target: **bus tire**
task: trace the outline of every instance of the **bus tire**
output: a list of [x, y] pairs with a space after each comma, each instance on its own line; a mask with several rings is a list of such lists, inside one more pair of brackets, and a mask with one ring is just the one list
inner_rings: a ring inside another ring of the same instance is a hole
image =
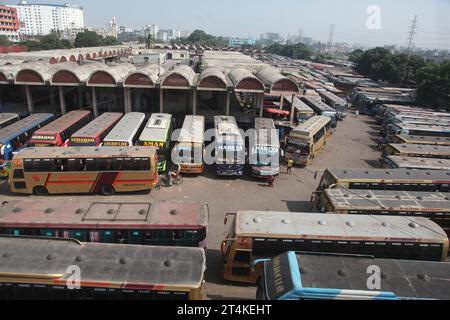
[[37, 186], [33, 188], [33, 191], [34, 195], [39, 196], [45, 196], [49, 195], [47, 188], [44, 186]]
[[110, 185], [103, 185], [101, 188], [100, 193], [105, 196], [111, 196], [115, 194], [115, 192], [114, 188]]

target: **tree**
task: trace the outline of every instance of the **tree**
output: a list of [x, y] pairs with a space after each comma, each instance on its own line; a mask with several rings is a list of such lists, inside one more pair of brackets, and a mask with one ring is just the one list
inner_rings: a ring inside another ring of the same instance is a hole
[[104, 40], [102, 36], [93, 31], [83, 31], [85, 32], [78, 33], [76, 37], [74, 42], [74, 46], [77, 48], [88, 47], [93, 47], [102, 46]]
[[108, 46], [118, 45], [121, 44], [118, 40], [117, 38], [111, 36], [107, 36], [107, 37], [103, 39], [103, 45]]
[[3, 35], [0, 35], [0, 46], [7, 46], [11, 45], [11, 41], [9, 40], [7, 36]]
[[357, 49], [352, 52], [349, 57], [349, 61], [353, 62], [357, 64], [359, 63], [362, 58], [364, 51], [360, 49]]
[[312, 50], [304, 44], [300, 43], [298, 43], [294, 45], [287, 45], [275, 44], [268, 47], [266, 49], [268, 52], [295, 59], [305, 59], [309, 58], [312, 54]]
[[442, 64], [430, 63], [419, 69], [415, 75], [418, 86], [417, 93], [417, 101], [420, 105], [434, 108], [439, 110], [442, 109], [450, 110], [450, 61], [446, 60]]

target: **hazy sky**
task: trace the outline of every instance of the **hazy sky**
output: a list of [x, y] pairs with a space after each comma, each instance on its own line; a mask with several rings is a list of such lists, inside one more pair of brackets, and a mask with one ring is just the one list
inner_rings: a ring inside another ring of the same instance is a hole
[[[416, 41], [416, 47], [433, 47], [450, 49], [450, 0], [219, 0], [173, 0], [169, 1], [143, 0], [73, 0], [69, 2], [84, 7], [86, 26], [98, 27], [105, 26], [115, 15], [119, 24], [138, 29], [143, 25], [156, 23], [162, 28], [173, 28], [185, 30], [202, 29], [214, 35], [245, 37], [258, 37], [265, 32], [278, 32], [283, 36], [297, 34], [301, 28], [303, 36], [308, 36], [321, 41], [329, 41], [330, 24], [335, 24], [334, 41], [354, 43], [363, 43], [371, 45], [396, 44], [405, 45], [409, 27], [416, 13], [418, 17], [418, 25]], [[378, 5], [381, 10], [381, 30], [369, 30], [365, 24], [369, 16], [366, 11], [369, 5]], [[29, 3], [57, 3], [62, 4], [70, 0], [45, 0], [30, 0]], [[9, 4], [14, 4], [20, 1], [3, 1]]]

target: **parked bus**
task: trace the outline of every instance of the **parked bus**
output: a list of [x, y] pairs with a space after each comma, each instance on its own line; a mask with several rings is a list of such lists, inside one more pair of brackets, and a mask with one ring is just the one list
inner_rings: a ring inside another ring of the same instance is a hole
[[337, 114], [337, 116], [339, 120], [343, 120], [347, 115], [348, 109], [348, 105], [347, 101], [326, 90], [318, 90], [319, 94], [326, 104], [335, 110]]
[[166, 171], [168, 156], [169, 158], [172, 129], [172, 115], [168, 114], [157, 113], [153, 113], [150, 118], [143, 130], [138, 140], [138, 145], [143, 146], [151, 146], [157, 148], [158, 162], [158, 171], [162, 172]]
[[[300, 97], [295, 97], [294, 100], [294, 121], [298, 123], [301, 123], [306, 121], [315, 116], [315, 114], [313, 110], [305, 103], [298, 98]], [[290, 114], [290, 112], [285, 110], [273, 109], [272, 107], [272, 112], [280, 111], [283, 112], [283, 116], [287, 118]], [[291, 108], [291, 100], [286, 97], [284, 99], [284, 106]], [[280, 103], [278, 102], [274, 102], [275, 107], [280, 108]], [[269, 117], [272, 118], [274, 117]]]
[[399, 134], [401, 135], [396, 135], [393, 140], [394, 143], [407, 144], [416, 144], [435, 145], [450, 146], [450, 137], [443, 137], [423, 136], [409, 135]]
[[280, 174], [280, 144], [278, 134], [273, 120], [265, 118], [255, 118], [255, 134], [250, 139], [250, 159], [249, 163], [251, 167], [251, 173], [256, 177], [261, 177], [274, 176]]
[[109, 146], [120, 147], [127, 146], [129, 147], [134, 146], [137, 139], [141, 132], [142, 126], [145, 119], [145, 114], [138, 112], [131, 112], [125, 114], [122, 118], [117, 124], [103, 140], [102, 146]]
[[20, 120], [20, 118], [18, 114], [16, 113], [0, 113], [0, 129], [8, 126]]
[[388, 127], [386, 126], [390, 124], [405, 123], [411, 124], [438, 125], [442, 125], [449, 126], [450, 124], [450, 118], [446, 119], [447, 118], [435, 117], [421, 116], [413, 114], [414, 115], [406, 114], [400, 114], [396, 116], [387, 120], [383, 123], [383, 127]]
[[214, 116], [215, 136], [215, 152], [216, 174], [220, 176], [242, 176], [244, 172], [246, 156], [245, 153], [246, 151], [244, 139], [240, 130], [238, 127], [234, 117], [230, 116]]
[[387, 130], [387, 137], [389, 142], [393, 141], [394, 137], [401, 134], [406, 135], [434, 136], [441, 137], [450, 137], [450, 126], [426, 125], [417, 125], [405, 123], [399, 123], [397, 124], [392, 124], [388, 125]]
[[[180, 172], [185, 173], [189, 173], [202, 174], [204, 166], [203, 164], [204, 144], [205, 120], [204, 116], [187, 115], [184, 120], [183, 126], [178, 137], [177, 138], [175, 147], [173, 149], [174, 155], [172, 158], [175, 164], [180, 164]], [[174, 159], [180, 159], [175, 161]]]
[[450, 159], [450, 146], [423, 145], [405, 144], [389, 144], [385, 147], [383, 155], [389, 155], [411, 157], [438, 158], [443, 159]]
[[331, 121], [329, 117], [321, 116], [316, 116], [301, 124], [292, 130], [287, 137], [285, 147], [285, 156], [286, 160], [292, 159], [296, 165], [303, 166], [309, 165], [318, 155], [322, 150], [326, 144], [326, 142], [331, 135]]
[[158, 181], [158, 175], [156, 161], [156, 148], [132, 147], [68, 147], [66, 148], [27, 148], [18, 153], [12, 162], [9, 183], [12, 192], [17, 193], [42, 195], [53, 194], [82, 193], [100, 193], [104, 195], [111, 195], [117, 192], [132, 192], [148, 190], [152, 189]]
[[336, 110], [335, 110], [323, 102], [318, 98], [315, 98], [306, 96], [302, 96], [301, 99], [304, 102], [310, 107], [311, 107], [316, 114], [320, 116], [325, 116], [330, 118], [331, 120], [331, 125], [334, 129], [337, 125], [337, 114]]
[[323, 174], [321, 180], [317, 189], [317, 193], [321, 193], [326, 189], [332, 188], [355, 189], [384, 190], [415, 191], [431, 191], [450, 192], [450, 172], [445, 170], [421, 170], [399, 169], [377, 169], [327, 168]]
[[[365, 256], [326, 255], [298, 253], [291, 251], [282, 254], [270, 260], [259, 261], [263, 266], [262, 276], [258, 282], [258, 287], [256, 295], [256, 300], [428, 300], [432, 299], [441, 300], [450, 300], [450, 294], [450, 263], [385, 259], [376, 259]], [[368, 270], [376, 265], [382, 273], [381, 288], [370, 290], [367, 285]]]
[[47, 113], [35, 113], [8, 126], [0, 129], [0, 160], [5, 161], [10, 161], [13, 156], [13, 152], [15, 152], [27, 144], [33, 133], [50, 122], [54, 119], [54, 115]]
[[[8, 254], [8, 263], [0, 263], [0, 300], [168, 300], [204, 300], [203, 284], [206, 265], [205, 251], [201, 248], [126, 245], [91, 243], [82, 243], [73, 239], [0, 236], [0, 245]], [[68, 282], [73, 283], [73, 270], [74, 264], [81, 269], [79, 289], [69, 289]]]
[[84, 126], [92, 120], [92, 115], [90, 111], [75, 110], [68, 113], [38, 130], [34, 132], [33, 136], [31, 138], [29, 145], [35, 147], [50, 147], [57, 146], [55, 147], [67, 146], [69, 143], [69, 139], [73, 133], [74, 133]]
[[330, 212], [335, 212], [341, 214], [351, 214], [385, 216], [389, 215], [411, 217], [426, 217], [431, 219], [441, 226], [446, 232], [450, 232], [450, 193], [428, 192], [403, 191], [370, 190], [326, 189], [321, 195], [317, 208], [321, 213]]
[[387, 156], [382, 159], [383, 164], [388, 168], [395, 169], [401, 168], [402, 169], [410, 169], [433, 170], [450, 170], [450, 159], [437, 159], [429, 158], [413, 157], [391, 156]]
[[103, 140], [122, 117], [124, 115], [121, 113], [112, 112], [108, 112], [101, 115], [79, 130], [73, 134], [70, 138], [69, 145], [75, 147], [100, 146]]
[[81, 200], [73, 201], [43, 200], [35, 201], [23, 200], [25, 201], [11, 201], [0, 207], [0, 234], [5, 234], [17, 236], [38, 236], [72, 238], [84, 242], [118, 243], [127, 244], [167, 246], [185, 246], [206, 248], [209, 211], [207, 206], [193, 203], [162, 202], [158, 203], [144, 202], [101, 202]]
[[225, 223], [230, 215], [234, 217], [227, 236], [221, 245], [222, 259], [222, 274], [224, 279], [238, 282], [255, 283], [262, 270], [251, 268], [254, 261], [263, 258], [269, 258], [287, 251], [321, 252], [355, 254], [367, 254], [382, 258], [396, 258], [418, 260], [444, 261], [447, 257], [448, 251], [448, 239], [444, 231], [435, 223], [428, 219], [418, 217], [351, 215], [308, 213], [255, 211], [242, 211], [235, 214], [226, 214]]

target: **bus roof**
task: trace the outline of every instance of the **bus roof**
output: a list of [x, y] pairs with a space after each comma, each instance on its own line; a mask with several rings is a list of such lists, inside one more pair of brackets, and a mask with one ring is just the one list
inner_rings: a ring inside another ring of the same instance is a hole
[[[58, 226], [88, 228], [114, 228], [165, 229], [179, 229], [208, 227], [208, 206], [192, 203], [163, 202], [159, 203], [143, 202], [104, 202], [82, 201], [65, 201], [51, 200], [25, 201], [12, 201], [0, 207], [0, 227], [28, 227], [45, 228]], [[14, 213], [20, 210], [20, 216]]]
[[[0, 246], [4, 252], [12, 253], [8, 259], [0, 259], [0, 276], [10, 278], [13, 274], [18, 281], [22, 277], [38, 279], [47, 279], [55, 284], [65, 284], [67, 280], [72, 274], [68, 272], [68, 267], [76, 263], [82, 270], [81, 286], [85, 280], [89, 286], [101, 286], [130, 289], [154, 290], [156, 285], [161, 291], [172, 287], [186, 289], [199, 287], [203, 280], [203, 274], [205, 270], [205, 251], [201, 248], [191, 248], [167, 247], [90, 243], [81, 243], [75, 240], [67, 239], [58, 239], [15, 237], [0, 236]], [[54, 260], [50, 257], [58, 257]]]
[[92, 113], [89, 111], [76, 110], [69, 112], [45, 126], [34, 132], [34, 134], [50, 134], [48, 133], [54, 134], [62, 132], [68, 128], [68, 127], [84, 118], [85, 117], [90, 115]]
[[392, 156], [385, 157], [385, 161], [395, 164], [396, 168], [415, 169], [419, 169], [440, 170], [450, 170], [450, 159], [427, 158], [419, 157]]
[[184, 120], [181, 132], [177, 140], [178, 143], [191, 143], [204, 144], [205, 117], [203, 116], [191, 115], [187, 115]]
[[375, 239], [385, 240], [394, 239], [401, 239], [420, 242], [425, 241], [448, 241], [446, 234], [437, 224], [428, 219], [421, 217], [379, 216], [359, 215], [352, 215], [309, 213], [250, 211], [239, 211], [236, 218], [236, 235], [254, 237], [267, 237], [272, 238], [281, 237], [309, 239], [313, 238], [324, 239]]
[[450, 146], [423, 145], [409, 144], [389, 144], [389, 146], [395, 150], [400, 154], [428, 155], [443, 156], [450, 156]]
[[315, 107], [321, 111], [322, 112], [336, 112], [335, 109], [332, 108], [326, 104], [318, 98], [316, 98], [308, 96], [302, 96], [301, 99], [308, 104], [313, 108]]
[[113, 112], [106, 112], [101, 115], [82, 128], [71, 136], [71, 138], [77, 137], [84, 138], [88, 137], [89, 138], [96, 138], [102, 132], [110, 127], [120, 119], [123, 115], [123, 113]]
[[[450, 299], [450, 264], [441, 262], [383, 259], [374, 259], [364, 256], [307, 254], [303, 253], [287, 252], [273, 259], [265, 265], [266, 289], [270, 299], [278, 299], [290, 292], [301, 298], [356, 299], [368, 299], [372, 300], [379, 299]], [[381, 288], [377, 291], [367, 289], [367, 271], [372, 266], [377, 266], [384, 275]], [[273, 277], [275, 262], [279, 268], [278, 278]], [[275, 283], [275, 279], [284, 281], [281, 286], [284, 290], [278, 292], [279, 282]]]
[[346, 210], [364, 210], [407, 211], [430, 212], [450, 212], [450, 193], [430, 192], [402, 191], [370, 190], [366, 190], [354, 189], [350, 190], [344, 189], [326, 189], [325, 192], [335, 211]]
[[156, 154], [156, 149], [152, 147], [140, 147], [135, 146], [131, 147], [75, 147], [53, 148], [25, 148], [15, 155], [15, 159], [21, 158], [40, 159], [59, 159], [88, 158], [92, 157], [95, 158], [124, 157], [150, 157]]
[[4, 128], [0, 129], [0, 143], [4, 143], [11, 140], [34, 127], [39, 124], [54, 117], [54, 115], [49, 113], [35, 113]]
[[347, 103], [345, 100], [330, 92], [326, 90], [318, 90], [319, 95], [320, 95], [325, 98], [330, 100], [331, 101], [336, 104], [342, 105], [346, 105]]
[[446, 132], [450, 132], [450, 126], [434, 125], [421, 124], [401, 123], [395, 123], [397, 124], [393, 124], [393, 125], [398, 127], [403, 130], [414, 130], [427, 131]]
[[171, 114], [153, 113], [150, 118], [143, 130], [139, 139], [141, 141], [146, 141], [165, 142], [171, 126], [172, 116]]
[[230, 140], [238, 142], [242, 144], [244, 143], [243, 136], [242, 138], [241, 132], [237, 125], [235, 118], [232, 116], [214, 116], [214, 121], [216, 133], [216, 139], [219, 144], [221, 141]]
[[131, 113], [126, 113], [105, 138], [102, 142], [111, 141], [127, 141], [133, 138], [139, 130], [141, 125], [145, 119], [145, 114], [138, 112], [129, 112]]
[[273, 119], [267, 118], [255, 118], [255, 146], [269, 146], [279, 148], [280, 144], [279, 143], [279, 139]]
[[314, 135], [316, 133], [329, 123], [331, 122], [331, 118], [324, 116], [315, 116], [294, 128], [290, 133], [289, 135], [290, 137], [294, 136], [294, 137], [298, 135], [305, 136], [305, 135], [310, 136]]
[[450, 145], [450, 137], [427, 136], [409, 135], [403, 134], [402, 134], [395, 136], [400, 139], [405, 143], [420, 144], [433, 144], [440, 145], [438, 144]]
[[16, 118], [19, 118], [19, 115], [16, 113], [0, 113], [0, 123], [3, 123]]
[[[294, 102], [294, 108], [299, 112], [307, 112], [313, 114], [315, 114], [313, 110], [305, 103], [298, 97], [295, 97]], [[287, 100], [286, 96], [285, 99]]]
[[402, 181], [414, 183], [419, 183], [427, 181], [450, 181], [450, 172], [445, 170], [421, 170], [399, 169], [356, 169], [328, 168], [327, 171], [334, 176], [335, 179], [339, 181], [344, 181], [365, 182], [372, 181], [376, 182], [381, 180], [386, 183], [397, 182], [402, 182]]

